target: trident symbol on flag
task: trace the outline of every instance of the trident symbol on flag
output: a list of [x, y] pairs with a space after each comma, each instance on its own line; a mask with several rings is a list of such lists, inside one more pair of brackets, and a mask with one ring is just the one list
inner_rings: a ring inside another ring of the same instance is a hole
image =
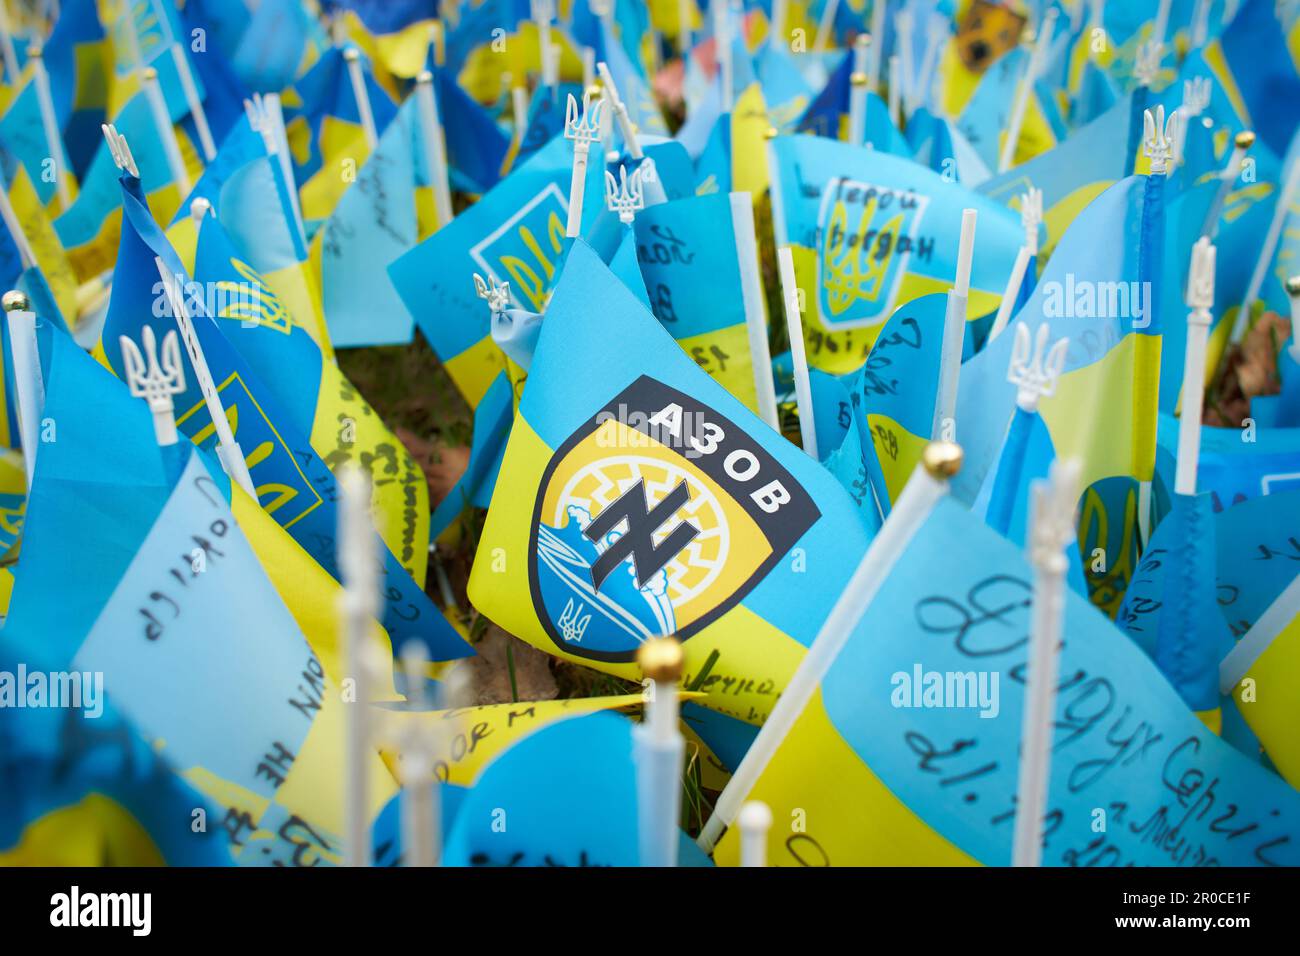
[[495, 277], [490, 275], [486, 281], [479, 273], [474, 273], [473, 278], [477, 296], [486, 301], [492, 313], [497, 314], [505, 312], [509, 303], [510, 294], [508, 282], [499, 282]]
[[1017, 406], [1028, 412], [1036, 411], [1040, 399], [1054, 393], [1058, 379], [1063, 369], [1069, 344], [1068, 338], [1060, 338], [1048, 349], [1047, 344], [1050, 333], [1049, 325], [1045, 323], [1039, 326], [1031, 354], [1030, 333], [1027, 324], [1020, 322], [1016, 327], [1007, 380], [1018, 387]]

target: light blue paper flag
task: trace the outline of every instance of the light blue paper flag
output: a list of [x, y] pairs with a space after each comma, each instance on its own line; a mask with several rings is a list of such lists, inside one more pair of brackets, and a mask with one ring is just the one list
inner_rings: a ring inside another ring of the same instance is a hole
[[[617, 714], [597, 713], [553, 722], [519, 741], [486, 766], [464, 799], [444, 852], [444, 864], [455, 866], [638, 866], [637, 798], [631, 721]], [[508, 807], [508, 825], [504, 831], [494, 823], [501, 807]]]
[[1217, 603], [1235, 638], [1240, 639], [1286, 588], [1300, 570], [1300, 489], [1248, 499], [1221, 510], [1214, 517], [1214, 541], [1216, 545]]
[[752, 411], [759, 412], [746, 318], [766, 329], [765, 305], [763, 299], [750, 194], [710, 194], [648, 207], [637, 215], [635, 225], [637, 258], [653, 313], [692, 358]]
[[[298, 832], [306, 832], [320, 845], [311, 851], [323, 861], [337, 859], [344, 816], [336, 796], [318, 782], [342, 771], [342, 698], [274, 588], [197, 449], [181, 445], [189, 456], [175, 487], [114, 592], [72, 659], [75, 669], [102, 672], [111, 697], [165, 757], [191, 774], [203, 791], [226, 811], [222, 822], [241, 864], [268, 866], [301, 860]], [[385, 772], [376, 751], [362, 771], [381, 779]], [[233, 686], [240, 689], [239, 707], [231, 708], [228, 693]]]
[[332, 344], [337, 348], [410, 343], [414, 333], [414, 321], [387, 276], [387, 266], [415, 245], [418, 237], [415, 201], [414, 143], [417, 138], [416, 98], [411, 96], [382, 135], [377, 146], [358, 171], [356, 182], [343, 194], [332, 215], [321, 227], [321, 283], [322, 305]]

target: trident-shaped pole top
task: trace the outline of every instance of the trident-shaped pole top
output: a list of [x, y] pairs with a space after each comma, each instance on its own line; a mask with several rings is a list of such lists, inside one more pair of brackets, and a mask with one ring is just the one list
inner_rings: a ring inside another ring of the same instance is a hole
[[262, 133], [268, 128], [269, 116], [262, 95], [254, 92], [251, 97], [244, 100], [244, 108], [251, 127], [255, 132]]
[[498, 281], [495, 276], [489, 275], [486, 281], [479, 273], [474, 273], [473, 278], [477, 296], [486, 301], [492, 313], [501, 313], [507, 310], [510, 298], [509, 283]]
[[618, 214], [620, 221], [627, 225], [634, 221], [636, 212], [645, 208], [642, 168], [637, 168], [629, 176], [626, 166], [620, 165], [619, 176], [617, 180], [611, 172], [605, 171], [605, 187], [606, 203], [609, 210]]
[[1021, 195], [1020, 211], [1022, 224], [1025, 232], [1025, 240], [1024, 244], [1031, 254], [1036, 255], [1038, 251], [1038, 231], [1043, 218], [1042, 190], [1031, 187]]
[[1184, 81], [1181, 109], [1185, 118], [1197, 117], [1208, 107], [1211, 97], [1211, 85], [1209, 77], [1198, 76]]
[[1136, 50], [1133, 72], [1141, 87], [1150, 87], [1158, 76], [1163, 53], [1164, 43], [1154, 40], [1150, 40], [1141, 44]]
[[1164, 105], [1157, 105], [1154, 110], [1148, 109], [1144, 111], [1144, 125], [1143, 148], [1144, 153], [1150, 160], [1150, 175], [1167, 175], [1169, 160], [1173, 150], [1178, 117], [1177, 111], [1171, 112], [1166, 120]]
[[1064, 552], [1075, 535], [1075, 512], [1078, 499], [1081, 468], [1078, 458], [1058, 459], [1053, 462], [1047, 479], [1035, 482], [1032, 488], [1029, 551], [1030, 562], [1039, 571], [1064, 575], [1068, 565]]
[[578, 104], [573, 94], [569, 93], [566, 108], [565, 137], [574, 141], [576, 149], [586, 150], [592, 142], [600, 139], [602, 134], [606, 101], [601, 90], [589, 88], [583, 92], [581, 117], [578, 111]]
[[154, 329], [144, 324], [141, 335], [143, 352], [130, 337], [123, 335], [119, 337], [125, 377], [131, 393], [135, 398], [145, 398], [154, 417], [156, 437], [162, 446], [175, 444], [177, 440], [172, 396], [183, 392], [186, 384], [177, 330], [168, 331], [163, 339], [160, 353]]
[[125, 137], [117, 131], [115, 126], [111, 124], [102, 124], [101, 128], [112, 158], [117, 168], [128, 173], [135, 178], [139, 178], [139, 171], [129, 146]]
[[1068, 337], [1059, 339], [1048, 348], [1050, 329], [1047, 323], [1040, 325], [1031, 349], [1031, 336], [1027, 325], [1023, 322], [1018, 322], [1015, 329], [1012, 352], [1007, 375], [1007, 380], [1018, 387], [1017, 406], [1028, 412], [1035, 412], [1041, 398], [1052, 395], [1063, 370], [1069, 343]]
[[1186, 305], [1192, 310], [1188, 321], [1207, 325], [1211, 322], [1210, 310], [1214, 303], [1216, 248], [1210, 241], [1209, 236], [1203, 236], [1193, 245], [1186, 292]]

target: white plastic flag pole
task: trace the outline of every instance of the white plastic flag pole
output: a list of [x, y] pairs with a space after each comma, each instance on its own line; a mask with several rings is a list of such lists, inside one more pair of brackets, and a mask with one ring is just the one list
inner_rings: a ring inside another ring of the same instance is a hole
[[1019, 250], [988, 337], [989, 342], [993, 341], [1008, 325], [1026, 275], [1029, 262], [1038, 252], [1038, 233], [1042, 218], [1042, 191], [1031, 187], [1022, 195], [1020, 209], [1025, 238]]
[[522, 146], [526, 132], [528, 113], [528, 94], [527, 87], [521, 83], [511, 85], [511, 109], [514, 139], [517, 146]]
[[1220, 174], [1220, 182], [1214, 199], [1204, 218], [1199, 234], [1214, 239], [1217, 233], [1219, 220], [1228, 197], [1231, 192], [1242, 169], [1247, 153], [1255, 141], [1255, 134], [1251, 131], [1241, 131], [1234, 137], [1234, 146], [1226, 167]]
[[19, 290], [10, 290], [3, 295], [3, 308], [6, 313], [15, 381], [18, 421], [29, 492], [32, 487], [39, 439], [40, 424], [45, 400], [45, 388], [40, 364], [35, 325], [36, 318], [27, 295]]
[[767, 867], [767, 841], [773, 818], [770, 806], [760, 801], [751, 801], [744, 804], [740, 810], [738, 822], [741, 833], [741, 867]]
[[1289, 298], [1292, 335], [1289, 351], [1292, 360], [1300, 365], [1300, 276], [1291, 276], [1285, 281], [1284, 288]]
[[160, 355], [155, 332], [151, 326], [145, 324], [142, 329], [143, 352], [129, 336], [121, 335], [119, 339], [125, 378], [133, 397], [146, 399], [152, 415], [157, 442], [160, 447], [174, 445], [178, 440], [172, 396], [183, 392], [186, 384], [177, 330], [170, 330], [164, 335]]
[[596, 58], [596, 52], [594, 48], [584, 46], [581, 51], [582, 70], [583, 80], [583, 89], [590, 88], [595, 82], [597, 73]]
[[731, 41], [731, 24], [728, 0], [713, 0], [715, 53], [720, 81], [722, 108], [724, 112], [731, 112], [734, 102], [734, 80]]
[[880, 87], [880, 74], [883, 52], [885, 48], [886, 11], [887, 7], [887, 0], [873, 0], [870, 28], [871, 44], [869, 50], [869, 58], [866, 70], [868, 77], [868, 87], [870, 91], [877, 92]]
[[553, 62], [553, 54], [551, 36], [552, 20], [555, 14], [554, 0], [530, 0], [532, 18], [537, 26], [539, 42], [539, 61], [541, 68], [541, 84], [553, 89], [558, 81], [557, 71]]
[[853, 53], [853, 67], [850, 79], [849, 112], [849, 143], [853, 145], [862, 145], [866, 140], [866, 118], [868, 95], [868, 80], [866, 67], [871, 39], [867, 34], [861, 34], [856, 38]]
[[190, 63], [180, 43], [172, 43], [171, 52], [190, 115], [193, 119], [205, 160], [209, 164], [216, 156], [217, 151], [202, 101], [198, 94]]
[[43, 50], [34, 44], [28, 51], [28, 61], [31, 65], [44, 137], [48, 155], [53, 163], [57, 193], [63, 210], [67, 210], [72, 201], [67, 170], [63, 162], [64, 152], [60, 130], [53, 104], [48, 73], [43, 62]]
[[1220, 662], [1219, 675], [1219, 686], [1222, 694], [1229, 696], [1250, 672], [1254, 665], [1273, 642], [1300, 614], [1300, 576], [1297, 576], [1262, 614], [1257, 617], [1254, 623], [1224, 659]]
[[923, 452], [921, 465], [917, 467], [820, 628], [814, 640], [721, 794], [696, 843], [707, 853], [711, 853], [725, 829], [732, 824], [760, 776], [822, 682], [838, 654], [864, 616], [894, 564], [940, 499], [948, 492], [948, 480], [960, 470], [962, 452], [954, 443], [930, 443]]
[[614, 119], [631, 158], [639, 162], [644, 155], [626, 105], [622, 98], [607, 64], [603, 61], [596, 64], [601, 81], [602, 88], [609, 102]]
[[602, 135], [606, 102], [600, 90], [589, 88], [583, 92], [581, 117], [578, 112], [578, 103], [572, 94], [568, 95], [564, 136], [574, 142], [574, 152], [566, 232], [566, 236], [572, 238], [580, 234], [584, 193], [589, 151], [592, 142], [599, 141]]
[[1206, 353], [1214, 301], [1216, 247], [1203, 235], [1193, 247], [1186, 294], [1186, 303], [1189, 309], [1181, 399], [1178, 446], [1174, 489], [1176, 494], [1191, 496], [1196, 494], [1197, 476], [1204, 394]]
[[342, 632], [346, 643], [346, 672], [353, 682], [353, 697], [347, 702], [344, 807], [344, 865], [354, 867], [369, 866], [371, 862], [369, 812], [369, 766], [374, 757], [370, 707], [371, 689], [377, 666], [370, 630], [379, 606], [378, 557], [370, 514], [371, 491], [366, 474], [355, 466], [349, 466], [339, 476], [341, 499], [338, 533], [338, 561], [344, 589], [338, 598]]
[[792, 250], [788, 245], [778, 248], [778, 265], [792, 361], [796, 398], [803, 449], [815, 461], [820, 461], [818, 449], [810, 381], [803, 334], [801, 312], [799, 303], [800, 295], [795, 276]]
[[[939, 387], [932, 427], [932, 439], [946, 438], [950, 440], [955, 436], [955, 418], [959, 377], [966, 324], [966, 317], [977, 213], [975, 209], [963, 209], [954, 287], [948, 293], [941, 353], [941, 365]], [[950, 422], [952, 430], [947, 432]]]
[[903, 124], [901, 100], [901, 71], [899, 57], [895, 55], [891, 55], [888, 60], [888, 98], [887, 102], [888, 112], [893, 122], [901, 128]]
[[349, 79], [366, 141], [369, 149], [374, 150], [379, 142], [372, 109], [360, 59], [360, 52], [354, 47], [348, 47], [343, 54]]
[[1209, 77], [1196, 77], [1184, 81], [1182, 102], [1176, 111], [1178, 118], [1175, 130], [1172, 161], [1175, 166], [1183, 165], [1187, 134], [1192, 120], [1200, 115], [1209, 104], [1211, 92]]
[[177, 185], [181, 197], [188, 196], [192, 185], [184, 163], [179, 144], [158, 79], [157, 69], [147, 66], [141, 72], [141, 84], [146, 96], [156, 133], [162, 145], [172, 179]]
[[29, 269], [36, 265], [37, 261], [31, 244], [23, 229], [11, 202], [8, 192], [8, 185], [0, 172], [0, 216], [11, 239], [18, 251], [21, 264], [24, 270]]
[[161, 259], [155, 256], [155, 263], [164, 286], [164, 291], [178, 326], [182, 342], [188, 355], [217, 436], [217, 456], [227, 475], [256, 502], [259, 498], [249, 472], [245, 457], [233, 434], [191, 319], [186, 309], [177, 277], [171, 274]]
[[642, 866], [673, 867], [677, 865], [684, 741], [678, 725], [679, 712], [678, 689], [684, 658], [680, 643], [673, 637], [649, 639], [638, 648], [637, 659], [646, 680], [643, 721], [633, 731], [634, 760], [636, 768], [639, 859]]
[[927, 22], [926, 42], [919, 71], [913, 89], [914, 99], [909, 108], [909, 113], [913, 113], [919, 108], [928, 104], [933, 113], [937, 116], [942, 115], [941, 98], [931, 95], [939, 78], [936, 67], [940, 50], [949, 37], [948, 21], [945, 17], [933, 14]]
[[289, 198], [293, 222], [300, 246], [305, 249], [307, 245], [299, 195], [287, 139], [281, 101], [278, 94], [254, 95], [251, 100], [245, 100], [245, 109], [249, 117], [252, 128], [261, 134], [269, 156], [276, 157]]
[[439, 229], [451, 222], [453, 215], [444, 137], [433, 81], [433, 74], [428, 70], [420, 72], [416, 82], [416, 93], [421, 141], [426, 164], [426, 175], [432, 186]]
[[1075, 535], [1074, 519], [1079, 490], [1080, 465], [1077, 459], [1053, 461], [1047, 481], [1034, 482], [1028, 555], [1035, 572], [1032, 605], [1012, 854], [1014, 867], [1040, 867], [1042, 850], [1041, 835], [1047, 800], [1065, 596], [1065, 576], [1068, 564], [1064, 551]]
[[826, 0], [815, 36], [813, 49], [813, 53], [822, 53], [826, 51], [830, 44], [834, 30], [834, 22], [837, 15], [840, 0]]
[[1166, 41], [1172, 3], [1172, 0], [1159, 0], [1156, 15], [1153, 22], [1152, 42], [1159, 45], [1163, 50]]
[[1058, 11], [1052, 7], [1044, 17], [1019, 85], [999, 159], [998, 172], [1006, 172], [1012, 165], [1026, 114], [1029, 100], [1042, 69], [1053, 34]]
[[763, 293], [759, 269], [759, 258], [751, 199], [747, 193], [733, 193], [731, 197], [732, 220], [736, 242], [737, 260], [741, 265], [742, 293], [758, 409], [761, 418], [775, 431], [780, 431]]
[[17, 53], [13, 40], [7, 13], [3, 0], [0, 0], [0, 53], [3, 57], [6, 82], [14, 88], [18, 85], [20, 78]]
[[903, 8], [895, 15], [894, 24], [896, 35], [896, 47], [899, 51], [900, 103], [904, 120], [910, 114], [914, 96], [913, 32], [914, 20], [909, 10]]
[[769, 28], [769, 42], [787, 44], [789, 36], [787, 29], [788, 18], [789, 0], [773, 0], [771, 10], [771, 16]]
[[1292, 205], [1295, 201], [1300, 184], [1300, 161], [1293, 162], [1275, 206], [1274, 212], [1241, 307], [1237, 314], [1231, 334], [1231, 342], [1236, 345], [1240, 343], [1249, 327], [1251, 314], [1273, 260], [1287, 217], [1293, 212]]
[[[436, 738], [415, 720], [407, 724], [409, 731], [398, 739], [400, 757], [398, 765], [401, 785], [401, 831], [403, 854], [407, 867], [433, 867], [439, 864], [441, 853], [441, 793], [434, 776], [434, 766]], [[425, 711], [429, 705], [424, 689], [424, 676], [428, 659], [423, 644], [417, 640], [409, 640], [402, 646], [401, 657], [404, 671], [409, 683], [408, 699], [412, 710]]]
[[1196, 0], [1191, 22], [1190, 46], [1192, 50], [1197, 50], [1205, 46], [1207, 41], [1210, 0]]
[[[1166, 118], [1163, 105], [1157, 105], [1154, 110], [1144, 110], [1142, 150], [1149, 160], [1150, 176], [1168, 176], [1178, 125], [1178, 111], [1174, 111]], [[1137, 526], [1138, 540], [1143, 548], [1150, 539], [1152, 488], [1150, 479], [1138, 482]], [[1147, 74], [1154, 76], [1155, 67], [1149, 65], [1159, 60], [1159, 47], [1148, 45], [1139, 49], [1139, 58], [1148, 63]], [[1143, 55], [1143, 49], [1154, 50], [1150, 55]]]

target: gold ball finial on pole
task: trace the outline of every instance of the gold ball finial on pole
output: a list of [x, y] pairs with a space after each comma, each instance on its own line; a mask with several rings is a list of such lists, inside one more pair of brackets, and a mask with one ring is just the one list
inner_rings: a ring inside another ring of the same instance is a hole
[[11, 290], [4, 293], [2, 299], [3, 310], [7, 313], [14, 312], [31, 312], [30, 300], [26, 293], [20, 290]]
[[681, 678], [684, 668], [684, 654], [681, 643], [674, 636], [646, 640], [637, 651], [636, 660], [646, 677], [657, 682], [678, 682]]
[[960, 446], [955, 443], [946, 441], [932, 441], [925, 447], [922, 457], [922, 464], [929, 476], [936, 480], [947, 480], [958, 474], [963, 463], [963, 452]]

